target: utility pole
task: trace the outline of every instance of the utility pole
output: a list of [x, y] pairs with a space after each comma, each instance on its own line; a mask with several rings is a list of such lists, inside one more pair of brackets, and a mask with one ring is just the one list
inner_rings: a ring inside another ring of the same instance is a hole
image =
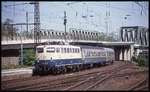
[[106, 26], [106, 36], [108, 36], [108, 13], [107, 6], [107, 2], [106, 5], [106, 16], [105, 20]]
[[27, 29], [27, 38], [28, 36], [28, 12], [26, 12], [26, 17]]
[[67, 36], [66, 31], [66, 25], [67, 21], [66, 16], [66, 11], [64, 11], [64, 20], [65, 32], [65, 42], [66, 40], [66, 34]]
[[106, 34], [108, 37], [108, 23], [107, 18], [105, 22], [106, 24]]
[[40, 33], [39, 35], [40, 29], [40, 16], [39, 3], [40, 2], [36, 1], [34, 3], [34, 25], [35, 23], [34, 28], [34, 37], [35, 49], [36, 52], [36, 46], [39, 45], [40, 41], [41, 37], [40, 39]]
[[[23, 65], [23, 47], [21, 35], [20, 34], [21, 42], [21, 65]], [[21, 26], [21, 33], [22, 31], [22, 24]]]

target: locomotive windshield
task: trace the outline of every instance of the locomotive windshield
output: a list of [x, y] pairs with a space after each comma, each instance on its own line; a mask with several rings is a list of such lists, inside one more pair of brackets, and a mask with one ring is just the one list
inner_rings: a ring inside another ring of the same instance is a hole
[[43, 48], [37, 48], [37, 52], [39, 53], [43, 53]]
[[55, 52], [55, 48], [53, 47], [49, 47], [48, 49], [47, 47], [47, 52]]

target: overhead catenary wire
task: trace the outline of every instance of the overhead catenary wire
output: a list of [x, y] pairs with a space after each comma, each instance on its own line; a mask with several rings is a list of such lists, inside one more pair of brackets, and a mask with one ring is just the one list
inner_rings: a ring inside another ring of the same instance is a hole
[[141, 7], [141, 15], [143, 15], [143, 11], [146, 15], [146, 11], [145, 10], [149, 9], [147, 8], [138, 2], [135, 2], [137, 5]]
[[21, 5], [32, 4], [36, 4], [32, 2], [27, 2], [29, 3], [22, 3], [10, 5], [4, 5], [4, 7], [9, 7]]

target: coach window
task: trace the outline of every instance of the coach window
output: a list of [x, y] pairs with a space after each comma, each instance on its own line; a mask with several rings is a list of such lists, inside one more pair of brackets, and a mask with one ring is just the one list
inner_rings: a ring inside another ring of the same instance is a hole
[[60, 49], [58, 48], [56, 48], [56, 52], [59, 53], [60, 51]]
[[104, 52], [101, 52], [101, 56], [103, 56]]
[[72, 53], [72, 48], [70, 48], [70, 53]]
[[74, 48], [72, 48], [72, 53], [74, 53]]
[[96, 56], [98, 56], [98, 52], [96, 52]]
[[74, 53], [76, 53], [76, 48], [74, 48]]
[[79, 49], [77, 49], [77, 53], [79, 53]]
[[65, 54], [67, 52], [65, 47], [64, 50]]
[[91, 51], [89, 51], [88, 56], [91, 56]]
[[101, 50], [100, 55], [101, 56], [102, 56], [103, 52]]
[[95, 54], [93, 50], [92, 52], [92, 56], [95, 56]]
[[98, 52], [98, 56], [100, 56], [100, 52]]
[[67, 48], [67, 53], [69, 53], [69, 48]]
[[53, 47], [49, 47], [48, 49], [47, 47], [47, 52], [54, 53], [55, 52], [55, 48]]
[[91, 53], [91, 51], [89, 51], [88, 56], [92, 56]]
[[76, 48], [74, 48], [74, 53], [76, 53]]
[[106, 54], [107, 53], [103, 52], [103, 56], [106, 56]]
[[77, 48], [73, 49], [76, 51], [73, 52], [77, 53]]
[[100, 52], [98, 52], [98, 56], [100, 56]]
[[78, 50], [76, 47], [75, 51], [77, 54], [77, 50]]
[[76, 53], [78, 53], [78, 47], [76, 50]]
[[101, 56], [101, 52], [99, 52], [99, 56]]
[[61, 49], [61, 53], [63, 53], [64, 52], [62, 47]]
[[89, 57], [91, 53], [89, 52], [91, 51], [88, 51], [88, 55]]
[[94, 50], [93, 54], [95, 54], [92, 56], [96, 56], [96, 52]]
[[97, 52], [95, 52], [96, 57], [97, 56]]

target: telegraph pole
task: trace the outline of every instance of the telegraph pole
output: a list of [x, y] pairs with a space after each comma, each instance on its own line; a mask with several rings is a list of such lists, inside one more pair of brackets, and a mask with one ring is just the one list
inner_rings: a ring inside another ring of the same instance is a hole
[[36, 52], [36, 46], [39, 45], [40, 41], [41, 37], [40, 39], [40, 33], [39, 35], [40, 29], [40, 16], [39, 3], [40, 2], [36, 1], [34, 3], [34, 37], [35, 49]]
[[106, 34], [108, 37], [108, 23], [107, 18], [105, 22], [106, 24]]
[[66, 31], [66, 25], [67, 21], [66, 16], [66, 11], [64, 11], [64, 20], [65, 32], [65, 42], [66, 40], [66, 34], [67, 36]]
[[[21, 36], [20, 35], [21, 41], [21, 65], [23, 65], [23, 45]], [[21, 26], [21, 33], [22, 31], [22, 24]]]
[[27, 38], [28, 36], [28, 12], [26, 12], [26, 19], [27, 27], [26, 25], [27, 29]]

